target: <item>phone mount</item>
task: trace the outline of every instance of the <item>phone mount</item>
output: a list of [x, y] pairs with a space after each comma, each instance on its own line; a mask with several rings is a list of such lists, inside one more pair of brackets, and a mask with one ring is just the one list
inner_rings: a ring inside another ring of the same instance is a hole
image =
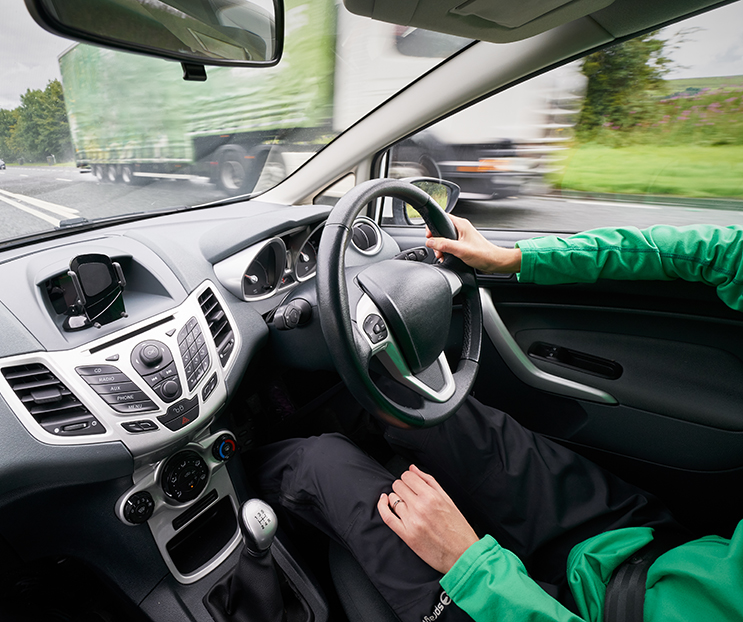
[[76, 300], [69, 310], [63, 325], [64, 330], [69, 331], [83, 330], [92, 326], [98, 327], [126, 316], [123, 294], [126, 282], [121, 266], [118, 262], [114, 262], [105, 254], [87, 254], [75, 257], [70, 263], [70, 268], [67, 274], [74, 287]]

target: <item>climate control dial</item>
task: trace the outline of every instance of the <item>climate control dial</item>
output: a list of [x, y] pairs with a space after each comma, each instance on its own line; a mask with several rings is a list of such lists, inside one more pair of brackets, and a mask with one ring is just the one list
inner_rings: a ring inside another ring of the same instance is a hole
[[209, 477], [209, 470], [203, 458], [196, 451], [186, 450], [176, 454], [168, 460], [163, 470], [161, 478], [161, 486], [166, 496], [177, 503], [185, 503], [198, 497], [207, 485]]

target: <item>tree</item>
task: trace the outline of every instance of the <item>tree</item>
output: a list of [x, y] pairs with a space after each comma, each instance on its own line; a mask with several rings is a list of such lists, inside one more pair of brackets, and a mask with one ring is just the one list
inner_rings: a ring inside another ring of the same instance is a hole
[[602, 127], [609, 127], [615, 130], [626, 129], [642, 122], [651, 110], [650, 102], [653, 96], [663, 84], [663, 76], [669, 71], [671, 60], [665, 54], [666, 41], [660, 38], [657, 31], [593, 53], [584, 59], [581, 70], [588, 79], [585, 97], [576, 127], [579, 137], [586, 137]]
[[13, 160], [17, 159], [18, 155], [13, 144], [13, 135], [15, 127], [17, 123], [18, 116], [17, 109], [13, 110], [0, 109], [0, 159], [7, 160]]
[[53, 155], [60, 159], [69, 158], [72, 153], [72, 142], [65, 108], [62, 84], [57, 80], [51, 80], [43, 91], [38, 89], [33, 90], [29, 89], [21, 97], [21, 105], [13, 110], [0, 110], [0, 153], [7, 159], [16, 159], [23, 158], [28, 161], [43, 161], [48, 156]]

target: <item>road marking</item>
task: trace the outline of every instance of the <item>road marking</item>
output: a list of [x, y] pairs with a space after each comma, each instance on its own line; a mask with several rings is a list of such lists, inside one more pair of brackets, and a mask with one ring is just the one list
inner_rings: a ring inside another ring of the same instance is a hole
[[20, 177], [27, 177], [30, 175], [24, 174], [20, 174]]
[[0, 200], [20, 210], [37, 217], [51, 224], [55, 227], [59, 227], [60, 222], [61, 221], [39, 211], [21, 204], [7, 197], [0, 196]]
[[585, 200], [574, 200], [568, 199], [565, 201], [572, 203], [615, 207], [619, 206], [639, 209], [662, 210], [663, 206], [634, 203], [620, 201], [614, 202], [609, 202]]
[[18, 201], [22, 201], [66, 218], [71, 218], [75, 217], [79, 214], [78, 210], [42, 200], [34, 197], [29, 197], [21, 194], [17, 194], [4, 190], [0, 190], [0, 194]]
[[71, 182], [73, 180], [62, 178], [54, 178], [59, 181]]

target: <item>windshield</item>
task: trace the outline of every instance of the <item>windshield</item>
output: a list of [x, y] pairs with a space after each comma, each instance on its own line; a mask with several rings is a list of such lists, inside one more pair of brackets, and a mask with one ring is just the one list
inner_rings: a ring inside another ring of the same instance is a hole
[[80, 44], [47, 33], [30, 18], [22, 0], [9, 0], [4, 7], [0, 38], [4, 51], [0, 74], [0, 213], [3, 225], [0, 241], [95, 219], [201, 204], [265, 190], [280, 182], [340, 133], [410, 82], [470, 42], [465, 39], [382, 23], [350, 14], [334, 0], [286, 0], [286, 38], [283, 58], [277, 67], [266, 69], [207, 67], [207, 82], [185, 81], [177, 63]]

